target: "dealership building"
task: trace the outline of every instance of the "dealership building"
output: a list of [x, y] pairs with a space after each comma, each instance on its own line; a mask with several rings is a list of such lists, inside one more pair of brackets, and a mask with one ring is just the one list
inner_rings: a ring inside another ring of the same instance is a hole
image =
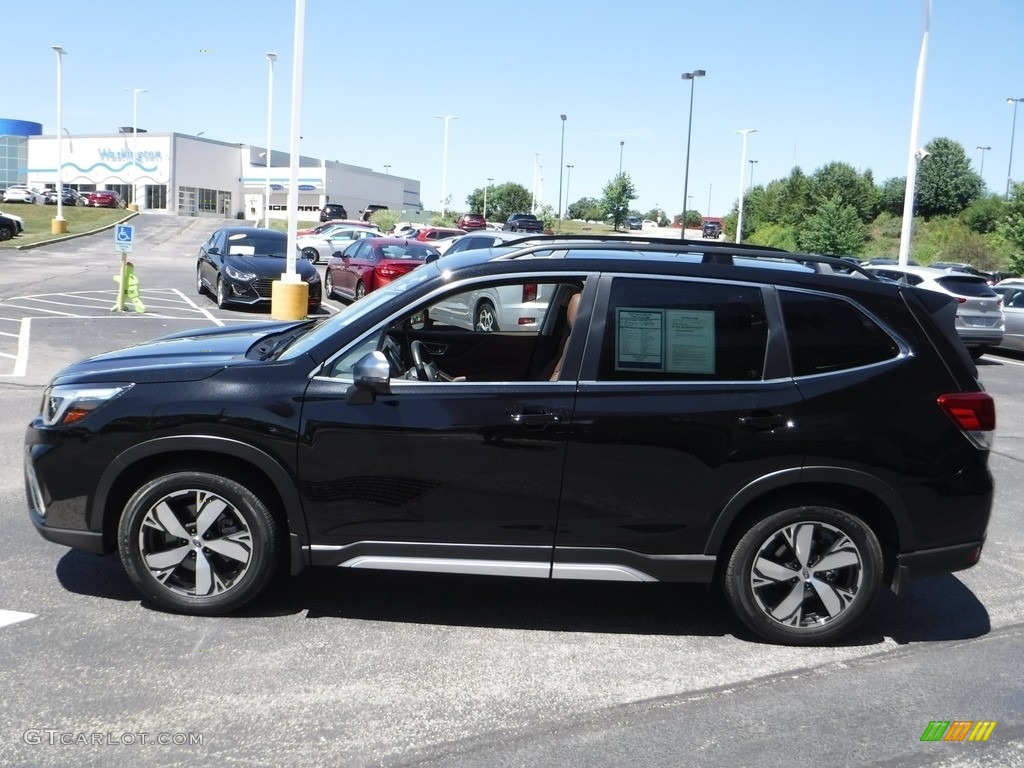
[[[153, 133], [128, 127], [111, 134], [71, 135], [65, 131], [60, 138], [42, 135], [42, 125], [30, 121], [0, 119], [0, 190], [19, 183], [41, 191], [56, 186], [58, 162], [62, 184], [84, 193], [100, 189], [115, 189], [127, 203], [137, 202], [140, 210], [175, 215], [260, 220], [269, 194], [269, 217], [286, 219], [290, 197], [290, 153], [274, 151], [268, 167], [266, 148], [177, 133]], [[410, 215], [422, 212], [419, 181], [348, 164], [302, 156], [299, 160], [297, 195], [298, 211], [312, 215], [328, 202], [343, 204], [350, 217], [356, 217], [369, 204], [383, 205]]]

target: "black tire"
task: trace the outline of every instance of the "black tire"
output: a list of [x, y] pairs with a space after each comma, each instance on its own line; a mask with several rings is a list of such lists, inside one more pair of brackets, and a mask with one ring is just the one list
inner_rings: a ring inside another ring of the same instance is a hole
[[723, 577], [725, 592], [734, 612], [749, 629], [771, 642], [789, 645], [812, 645], [832, 642], [851, 630], [871, 607], [882, 580], [884, 558], [876, 535], [864, 521], [852, 514], [833, 507], [813, 505], [783, 508], [754, 523], [734, 546]]
[[334, 298], [334, 288], [331, 270], [329, 268], [325, 271], [324, 282], [325, 297], [328, 299]]
[[311, 263], [316, 264], [318, 260], [319, 255], [315, 248], [307, 248], [302, 250], [302, 257]]
[[206, 293], [206, 289], [203, 283], [201, 275], [201, 267], [197, 264], [196, 273], [196, 285], [197, 293], [201, 296]]
[[229, 303], [227, 296], [227, 291], [224, 285], [222, 277], [218, 275], [216, 286], [216, 292], [215, 299], [218, 307], [223, 309], [227, 307]]
[[362, 298], [366, 295], [366, 291], [364, 283], [360, 280], [355, 287], [354, 296], [354, 300], [358, 300]]
[[157, 606], [168, 611], [194, 615], [218, 615], [234, 611], [260, 594], [275, 572], [282, 550], [278, 525], [264, 503], [249, 489], [229, 478], [198, 471], [181, 471], [153, 478], [136, 491], [126, 505], [118, 528], [118, 547], [126, 572], [137, 589]]
[[4, 226], [0, 226], [0, 241], [6, 241], [12, 239], [15, 235], [14, 229], [10, 227]]

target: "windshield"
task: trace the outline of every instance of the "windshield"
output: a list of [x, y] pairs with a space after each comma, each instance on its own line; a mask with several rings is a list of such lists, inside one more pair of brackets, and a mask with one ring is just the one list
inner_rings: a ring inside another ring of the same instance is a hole
[[286, 360], [305, 354], [349, 325], [399, 296], [436, 277], [440, 271], [434, 264], [425, 264], [418, 267], [349, 305], [330, 319], [313, 326], [310, 332], [301, 336], [279, 355], [279, 359]]
[[287, 238], [281, 233], [270, 231], [254, 233], [247, 232], [230, 234], [227, 239], [227, 255], [234, 256], [283, 256], [286, 248]]

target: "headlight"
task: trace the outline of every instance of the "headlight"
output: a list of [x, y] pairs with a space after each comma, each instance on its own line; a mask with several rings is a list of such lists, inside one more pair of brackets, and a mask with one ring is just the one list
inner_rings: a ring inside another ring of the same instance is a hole
[[129, 389], [133, 384], [99, 385], [84, 386], [66, 385], [50, 387], [44, 392], [41, 414], [45, 426], [68, 426], [76, 423], [107, 402]]
[[236, 280], [243, 281], [250, 281], [256, 278], [256, 274], [252, 272], [246, 272], [238, 269], [230, 265], [225, 265], [225, 271], [228, 276]]
[[306, 281], [311, 284], [320, 282], [321, 278], [318, 272], [310, 276]]

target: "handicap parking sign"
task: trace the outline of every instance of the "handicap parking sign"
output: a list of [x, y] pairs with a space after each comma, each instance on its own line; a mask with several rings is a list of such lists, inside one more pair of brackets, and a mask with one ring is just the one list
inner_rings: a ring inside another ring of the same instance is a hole
[[134, 226], [122, 224], [117, 224], [114, 231], [115, 241], [115, 250], [123, 253], [132, 252], [134, 236]]

